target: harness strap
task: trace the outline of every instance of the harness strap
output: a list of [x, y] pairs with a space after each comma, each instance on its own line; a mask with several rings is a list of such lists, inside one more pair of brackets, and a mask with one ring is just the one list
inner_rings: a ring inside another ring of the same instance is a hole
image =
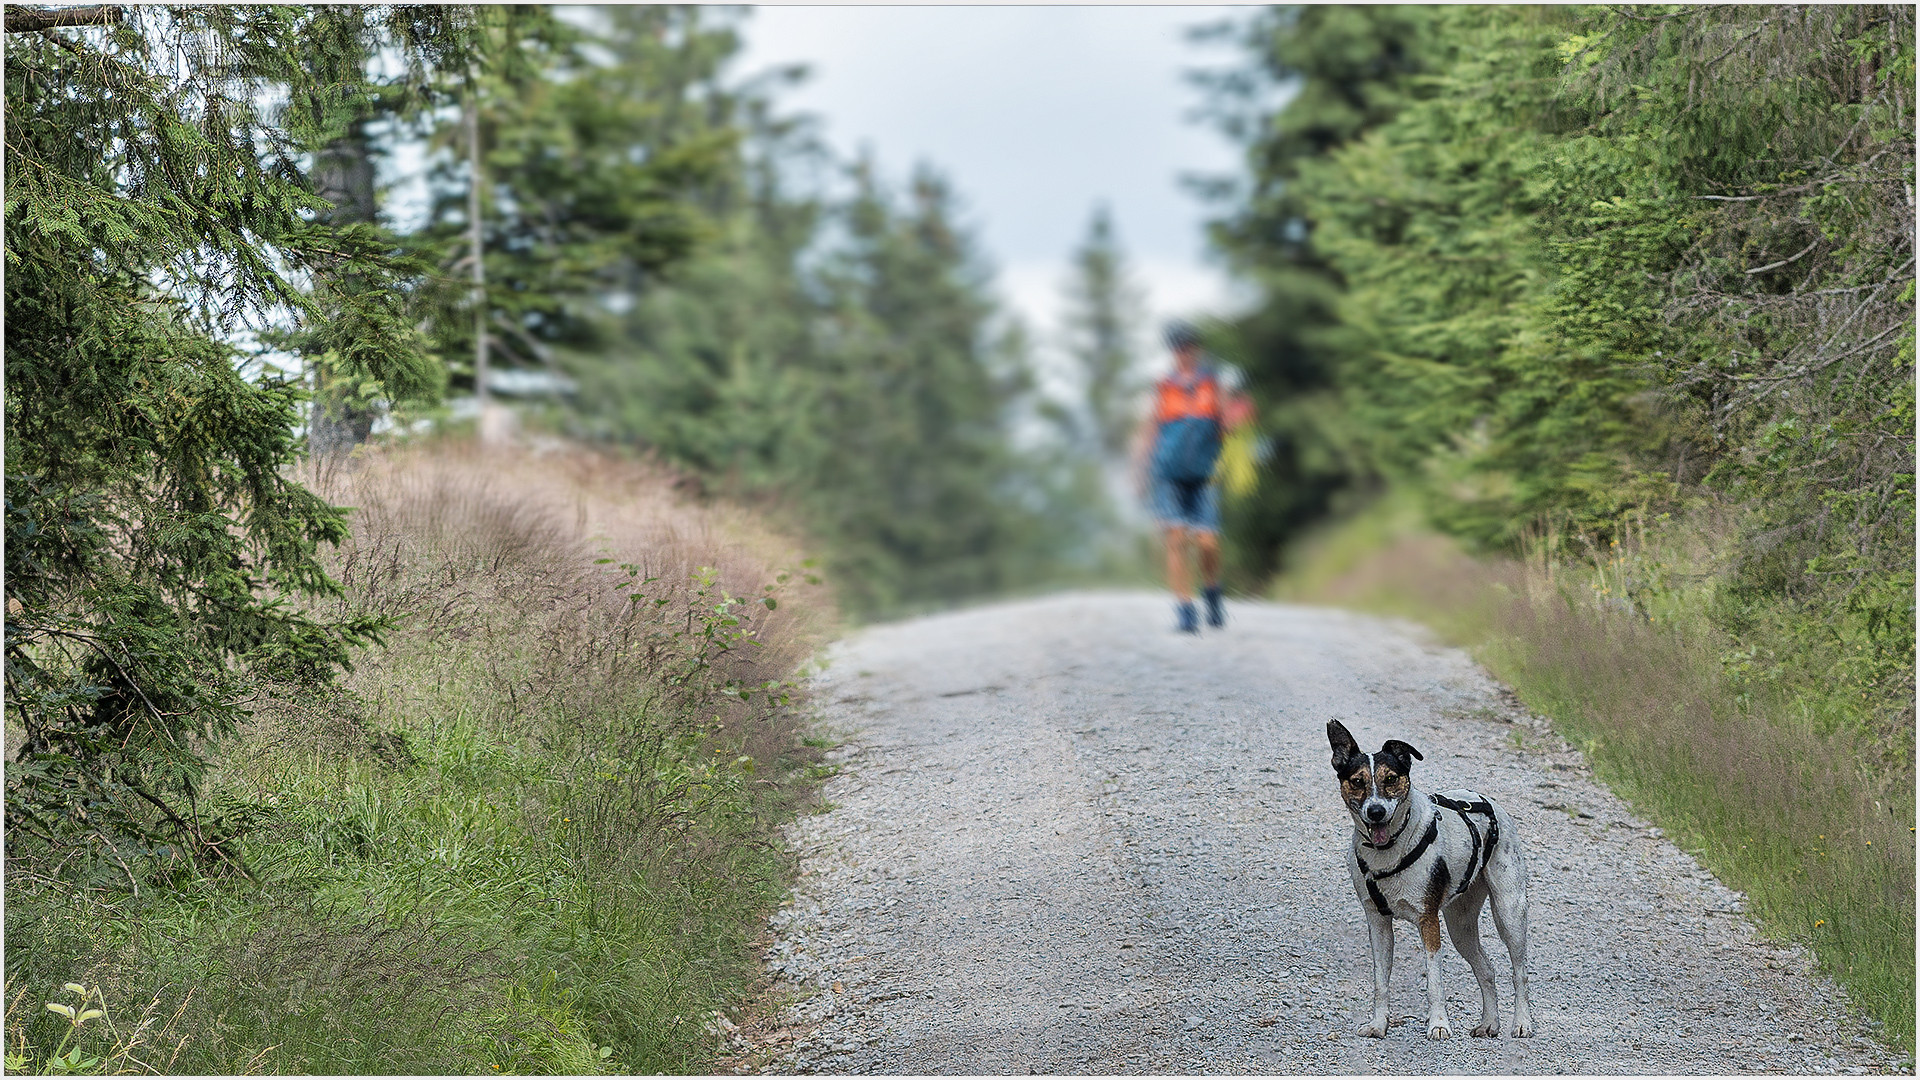
[[1461, 879], [1455, 894], [1460, 895], [1475, 880], [1480, 868], [1483, 851], [1480, 831], [1471, 818], [1464, 813], [1456, 812], [1469, 831], [1472, 847], [1468, 869]]
[[[1468, 828], [1473, 845], [1473, 851], [1468, 871], [1461, 880], [1459, 892], [1463, 892], [1473, 882], [1484, 865], [1483, 857], [1489, 860], [1499, 837], [1498, 821], [1491, 803], [1483, 799], [1472, 802], [1465, 802], [1438, 795], [1429, 795], [1430, 800], [1441, 807], [1455, 812]], [[1488, 826], [1484, 846], [1481, 839], [1481, 833], [1468, 814], [1485, 814]]]
[[1366, 887], [1369, 895], [1376, 909], [1382, 917], [1392, 919], [1392, 914], [1387, 902], [1372, 878], [1368, 877], [1366, 881]]
[[1439, 806], [1461, 813], [1471, 812], [1492, 816], [1494, 811], [1492, 804], [1484, 799], [1472, 802], [1465, 802], [1436, 794], [1428, 794], [1429, 800]]

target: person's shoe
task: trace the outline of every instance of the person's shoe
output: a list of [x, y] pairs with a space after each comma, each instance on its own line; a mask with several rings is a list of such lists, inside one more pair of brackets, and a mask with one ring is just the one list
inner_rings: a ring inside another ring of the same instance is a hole
[[1190, 601], [1185, 601], [1178, 604], [1178, 620], [1177, 631], [1183, 633], [1199, 634], [1199, 629], [1197, 615], [1194, 604]]
[[1220, 587], [1216, 585], [1203, 589], [1207, 613], [1207, 626], [1218, 629], [1224, 627], [1224, 614]]

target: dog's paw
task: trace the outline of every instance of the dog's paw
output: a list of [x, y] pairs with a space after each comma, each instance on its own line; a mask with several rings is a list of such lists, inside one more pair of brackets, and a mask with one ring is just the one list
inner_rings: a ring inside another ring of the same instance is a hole
[[1482, 1024], [1472, 1030], [1471, 1035], [1477, 1038], [1498, 1038], [1500, 1031], [1497, 1021]]
[[1451, 1029], [1445, 1021], [1430, 1023], [1428, 1030], [1428, 1036], [1430, 1040], [1439, 1041], [1448, 1039], [1451, 1035]]
[[1524, 1038], [1531, 1037], [1534, 1033], [1534, 1026], [1529, 1018], [1516, 1018], [1513, 1033], [1514, 1038]]
[[1356, 1029], [1355, 1034], [1362, 1037], [1379, 1038], [1386, 1038], [1389, 1025], [1385, 1018], [1362, 1025]]

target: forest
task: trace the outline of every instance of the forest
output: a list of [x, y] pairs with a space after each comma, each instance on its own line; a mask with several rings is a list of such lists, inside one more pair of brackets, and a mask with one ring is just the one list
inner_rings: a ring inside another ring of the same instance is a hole
[[1307, 8], [1272, 16], [1253, 31], [1261, 65], [1215, 86], [1220, 112], [1251, 130], [1233, 106], [1258, 79], [1298, 80], [1299, 94], [1249, 139], [1244, 194], [1217, 226], [1217, 239], [1269, 299], [1237, 325], [1287, 451], [1232, 526], [1249, 575], [1267, 573], [1288, 534], [1352, 492], [1394, 484], [1419, 491], [1435, 526], [1484, 550], [1518, 550], [1529, 540], [1590, 552], [1644, 534], [1690, 562], [1645, 567], [1617, 600], [1650, 617], [1696, 576], [1713, 578], [1712, 620], [1774, 677], [1844, 685], [1860, 697], [1852, 718], [1885, 739], [1896, 762], [1913, 752], [1912, 104], [1905, 81], [1913, 29], [1904, 9], [1826, 8], [1665, 9]]
[[[752, 940], [792, 869], [771, 838], [815, 796], [823, 741], [805, 725], [804, 663], [843, 627], [1043, 588], [1152, 581], [1144, 547], [1111, 499], [1149, 358], [1113, 222], [1096, 213], [1076, 254], [1068, 318], [1077, 397], [1043, 391], [1031, 335], [995, 296], [991, 263], [957, 210], [963, 178], [839, 157], [780, 97], [798, 71], [737, 77], [741, 12], [700, 7], [110, 6], [6, 9], [5, 312], [7, 1051], [8, 1071], [708, 1071], [719, 1058], [709, 1017], [753, 992]], [[1711, 853], [1728, 844], [1731, 787], [1860, 791], [1871, 862], [1825, 863], [1829, 806], [1763, 862], [1706, 855], [1733, 882], [1798, 881], [1762, 914], [1804, 939], [1911, 1053], [1914, 726], [1914, 12], [1910, 6], [1281, 6], [1195, 32], [1236, 43], [1238, 64], [1196, 73], [1209, 119], [1245, 150], [1240, 172], [1195, 184], [1213, 212], [1209, 242], [1254, 300], [1203, 320], [1209, 349], [1244, 370], [1261, 417], [1223, 502], [1230, 585], [1243, 596], [1302, 596], [1316, 573], [1407, 573], [1408, 536], [1496, 577], [1476, 596], [1372, 602], [1440, 625], [1488, 597], [1533, 592], [1532, 622], [1458, 630], [1492, 666]], [[1568, 634], [1636, 658], [1604, 681], [1644, 687], [1677, 655], [1706, 704], [1663, 727], [1619, 727], [1504, 640]], [[1853, 915], [1905, 906], [1885, 935], [1845, 940], [1826, 902], [1845, 892]], [[508, 459], [472, 436], [509, 422], [550, 454]], [[1671, 774], [1633, 770], [1657, 757], [1696, 771], [1706, 788], [1670, 805]], [[1769, 758], [1687, 751], [1708, 728]]]

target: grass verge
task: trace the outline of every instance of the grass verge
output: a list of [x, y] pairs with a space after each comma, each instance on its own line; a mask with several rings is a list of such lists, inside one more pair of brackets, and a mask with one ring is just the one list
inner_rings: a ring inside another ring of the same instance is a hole
[[354, 507], [352, 540], [334, 555], [343, 610], [387, 616], [394, 629], [335, 688], [270, 687], [246, 735], [218, 749], [202, 806], [243, 833], [250, 878], [147, 881], [139, 891], [76, 887], [32, 866], [10, 866], [6, 911], [7, 1071], [266, 1072], [452, 1074], [704, 1071], [723, 1048], [710, 1016], [739, 1006], [759, 978], [755, 943], [792, 872], [776, 830], [809, 799], [819, 770], [790, 677], [827, 632], [833, 613], [789, 546], [744, 514], [679, 498], [660, 470], [575, 451], [512, 457], [447, 444], [374, 456], [313, 484], [331, 500]]
[[1739, 678], [1739, 655], [1684, 596], [1654, 612], [1620, 602], [1624, 590], [1611, 585], [1630, 563], [1652, 561], [1655, 551], [1610, 552], [1588, 566], [1560, 561], [1476, 559], [1421, 525], [1415, 508], [1392, 497], [1300, 546], [1274, 590], [1279, 599], [1342, 605], [1413, 618], [1471, 652], [1568, 740], [1583, 748], [1599, 777], [1727, 883], [1746, 892], [1765, 932], [1811, 946], [1823, 966], [1877, 1024], [1887, 1044], [1912, 1057], [1915, 1031], [1915, 799], [1912, 767], [1890, 767], [1871, 740], [1830, 722], [1844, 704], [1818, 700], [1818, 690]]

